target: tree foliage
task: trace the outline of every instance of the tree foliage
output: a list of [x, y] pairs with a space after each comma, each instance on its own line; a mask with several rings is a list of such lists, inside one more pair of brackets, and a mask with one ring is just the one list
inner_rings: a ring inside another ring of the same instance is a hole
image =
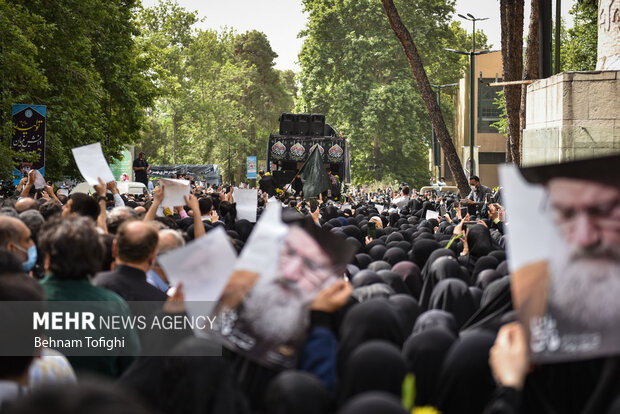
[[139, 17], [144, 29], [138, 42], [144, 46], [156, 76], [159, 95], [153, 107], [149, 109], [147, 126], [138, 143], [140, 149], [147, 153], [151, 163], [183, 163], [196, 164], [211, 163], [220, 164], [226, 180], [237, 182], [242, 181], [246, 155], [265, 156], [268, 134], [276, 129], [280, 113], [293, 110], [295, 87], [292, 72], [282, 72], [273, 68], [276, 55], [264, 34], [257, 31], [240, 33], [227, 29], [218, 32], [210, 30], [195, 30], [191, 28], [197, 21], [196, 14], [181, 7], [174, 1], [162, 0], [157, 6], [143, 11]]
[[[305, 39], [299, 59], [302, 70], [299, 76], [301, 86], [297, 109], [301, 111], [326, 114], [327, 120], [350, 140], [353, 181], [359, 182], [385, 179], [403, 181], [418, 186], [427, 183], [430, 173], [428, 169], [428, 154], [431, 126], [424, 104], [416, 87], [405, 53], [391, 29], [380, 2], [368, 0], [304, 0], [303, 4], [308, 15], [307, 28], [299, 34]], [[450, 16], [454, 11], [454, 2], [442, 0], [422, 1], [397, 1], [397, 6], [406, 26], [416, 28], [412, 35], [422, 58], [428, 78], [435, 84], [454, 83], [461, 77], [468, 61], [459, 55], [446, 52], [442, 48], [467, 48], [471, 42], [463, 28], [457, 23], [450, 23]], [[452, 120], [452, 104], [445, 90], [441, 105], [448, 120]], [[378, 166], [380, 170], [368, 168]]]
[[131, 0], [83, 0], [79, 1], [59, 0], [52, 3], [46, 0], [12, 0], [0, 3], [0, 29], [3, 41], [0, 66], [2, 131], [4, 139], [0, 152], [4, 177], [12, 168], [8, 150], [8, 137], [12, 135], [11, 105], [18, 103], [47, 105], [46, 152], [46, 170], [49, 179], [57, 179], [67, 175], [76, 176], [77, 172], [69, 148], [101, 140], [107, 156], [118, 156], [123, 146], [138, 135], [144, 122], [144, 108], [151, 103], [155, 90], [148, 74], [148, 67], [133, 38], [139, 32], [134, 13], [139, 4]]

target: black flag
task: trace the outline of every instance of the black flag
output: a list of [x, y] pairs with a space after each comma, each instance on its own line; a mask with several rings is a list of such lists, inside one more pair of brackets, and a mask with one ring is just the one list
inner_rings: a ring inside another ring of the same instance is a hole
[[303, 185], [303, 194], [307, 197], [314, 197], [330, 188], [330, 181], [323, 163], [320, 149], [321, 147], [317, 145], [312, 152], [309, 157], [300, 170], [300, 175]]

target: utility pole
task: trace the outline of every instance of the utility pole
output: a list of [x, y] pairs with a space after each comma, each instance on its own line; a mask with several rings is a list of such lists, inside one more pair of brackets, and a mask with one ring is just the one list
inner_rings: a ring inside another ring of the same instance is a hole
[[[441, 158], [436, 155], [441, 153], [440, 146], [438, 142], [436, 133], [434, 128], [431, 125], [433, 151], [434, 161], [433, 159], [434, 164], [438, 169], [438, 178], [442, 177], [441, 166]], [[458, 83], [453, 83], [449, 84], [436, 85], [432, 84], [430, 86], [437, 89], [436, 93], [438, 106], [440, 107], [441, 97], [440, 99], [441, 93], [441, 89], [447, 87], [458, 86]]]
[[482, 51], [476, 52], [475, 35], [475, 25], [476, 21], [481, 21], [488, 20], [488, 18], [477, 18], [467, 12], [467, 15], [458, 14], [459, 17], [472, 22], [472, 50], [469, 52], [451, 49], [444, 49], [444, 50], [456, 53], [467, 55], [470, 57], [470, 92], [469, 90], [470, 98], [470, 176], [475, 174], [474, 165], [474, 155], [475, 133], [475, 56], [492, 52], [490, 51]]

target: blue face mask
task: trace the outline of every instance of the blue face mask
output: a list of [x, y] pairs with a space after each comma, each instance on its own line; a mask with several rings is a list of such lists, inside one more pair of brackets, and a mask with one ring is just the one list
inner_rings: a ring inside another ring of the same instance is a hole
[[24, 253], [27, 253], [27, 257], [28, 256], [26, 261], [22, 263], [24, 271], [28, 272], [33, 269], [36, 263], [38, 258], [36, 245], [32, 244], [27, 251], [20, 246], [16, 245], [17, 248]]

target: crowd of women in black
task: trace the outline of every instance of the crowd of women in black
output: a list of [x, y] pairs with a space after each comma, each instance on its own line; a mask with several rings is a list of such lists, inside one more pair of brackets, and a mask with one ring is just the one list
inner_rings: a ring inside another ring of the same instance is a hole
[[[381, 213], [375, 203], [364, 197], [349, 197], [347, 205], [321, 202], [318, 215], [312, 214], [313, 206], [293, 199], [284, 200], [283, 217], [315, 216], [318, 224], [356, 247], [357, 251], [345, 274], [351, 285], [351, 294], [335, 306], [309, 308], [308, 339], [300, 351], [298, 369], [282, 371], [262, 366], [225, 350], [222, 357], [199, 357], [201, 348], [212, 346], [209, 341], [192, 337], [181, 341], [169, 357], [140, 357], [120, 378], [88, 380], [80, 375], [78, 384], [34, 390], [8, 405], [7, 412], [16, 413], [125, 413], [152, 412], [175, 413], [357, 413], [535, 413], [595, 413], [616, 412], [613, 403], [620, 386], [620, 363], [614, 358], [531, 367], [525, 380], [517, 383], [503, 383], [501, 365], [512, 362], [501, 358], [490, 364], [490, 352], [502, 327], [518, 320], [512, 305], [502, 210], [499, 204], [470, 205], [465, 216], [457, 195], [410, 195], [403, 208], [387, 204]], [[252, 230], [253, 223], [235, 219], [234, 204], [225, 203], [226, 211], [218, 213], [222, 219], [204, 223], [206, 230], [223, 225], [236, 248], [241, 251]], [[175, 214], [157, 221], [192, 237], [192, 219], [182, 219]], [[427, 219], [427, 212], [445, 211], [445, 215]], [[217, 202], [209, 207], [219, 209], [219, 196], [208, 195]], [[266, 204], [261, 196], [259, 210]]]

